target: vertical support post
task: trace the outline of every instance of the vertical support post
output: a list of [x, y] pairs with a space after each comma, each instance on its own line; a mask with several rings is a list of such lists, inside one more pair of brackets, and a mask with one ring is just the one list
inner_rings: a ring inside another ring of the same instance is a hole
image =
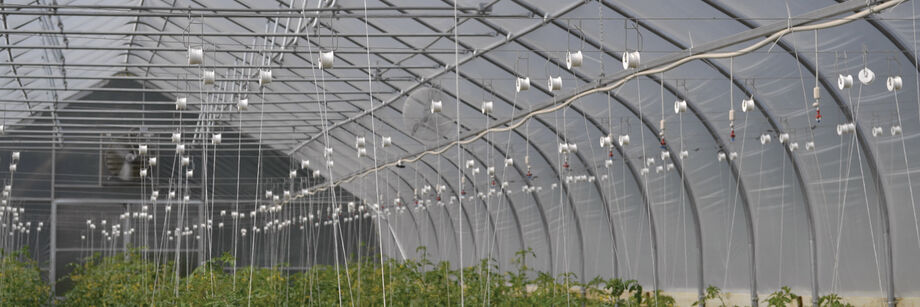
[[51, 289], [51, 303], [53, 306], [56, 295], [56, 270], [57, 236], [57, 206], [55, 186], [56, 180], [56, 146], [52, 143], [51, 176], [50, 197], [51, 203], [50, 226], [50, 251], [49, 276], [49, 281]]

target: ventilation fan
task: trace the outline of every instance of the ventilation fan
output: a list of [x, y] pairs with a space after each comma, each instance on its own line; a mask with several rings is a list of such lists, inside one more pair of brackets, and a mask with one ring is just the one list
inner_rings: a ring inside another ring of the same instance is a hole
[[407, 133], [411, 136], [422, 141], [434, 141], [447, 136], [455, 134], [456, 125], [453, 119], [444, 116], [442, 112], [434, 113], [430, 111], [432, 101], [443, 101], [444, 95], [438, 90], [431, 88], [422, 88], [413, 92], [405, 99], [402, 111], [403, 120]]
[[117, 178], [117, 180], [124, 182], [129, 182], [140, 181], [139, 173], [142, 166], [142, 162], [136, 149], [128, 145], [119, 144], [117, 145], [108, 145], [104, 148], [102, 153], [103, 157], [103, 164], [105, 168], [109, 173], [109, 178]]

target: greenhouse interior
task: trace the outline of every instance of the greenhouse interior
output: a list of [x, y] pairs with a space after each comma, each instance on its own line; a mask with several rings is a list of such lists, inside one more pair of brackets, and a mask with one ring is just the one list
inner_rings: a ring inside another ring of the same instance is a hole
[[787, 0], [783, 1], [589, 0], [38, 0], [0, 2], [0, 165], [0, 306], [893, 306], [920, 306], [920, 194], [920, 75], [919, 4], [906, 0]]

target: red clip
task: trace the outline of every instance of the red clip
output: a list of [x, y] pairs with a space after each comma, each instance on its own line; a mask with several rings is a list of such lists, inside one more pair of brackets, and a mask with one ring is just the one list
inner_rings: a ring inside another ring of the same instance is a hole
[[608, 156], [612, 158], [614, 155], [613, 151], [609, 151], [608, 154]]
[[732, 141], [734, 141], [736, 136], [735, 133], [734, 129], [732, 129], [730, 133], [731, 142]]
[[437, 201], [441, 201], [441, 198], [439, 194], [436, 198]]
[[817, 109], [816, 112], [816, 120], [819, 124], [821, 121], [822, 117], [820, 111], [820, 109]]
[[465, 190], [461, 190], [461, 195], [466, 195], [466, 194]]
[[568, 161], [564, 162], [563, 167], [565, 168], [569, 168], [569, 164], [566, 162]]

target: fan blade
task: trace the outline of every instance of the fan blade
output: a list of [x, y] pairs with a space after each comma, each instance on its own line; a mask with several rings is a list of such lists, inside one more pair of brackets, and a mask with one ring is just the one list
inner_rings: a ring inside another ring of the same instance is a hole
[[130, 161], [125, 160], [119, 172], [119, 178], [124, 181], [128, 181], [132, 179], [132, 165]]

